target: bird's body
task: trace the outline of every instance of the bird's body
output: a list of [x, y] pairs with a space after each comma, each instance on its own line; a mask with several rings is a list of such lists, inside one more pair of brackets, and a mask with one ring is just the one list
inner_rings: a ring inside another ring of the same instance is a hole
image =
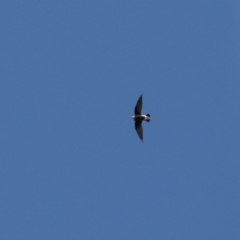
[[136, 115], [132, 116], [132, 119], [136, 121], [150, 121], [150, 116], [141, 114], [142, 115]]
[[141, 114], [142, 106], [142, 94], [139, 98], [135, 107], [134, 114], [136, 115], [132, 116], [132, 118], [135, 122], [135, 128], [140, 139], [143, 141], [143, 129], [141, 123], [142, 125], [142, 121], [146, 121], [149, 122], [150, 120], [150, 116], [149, 114], [143, 115], [145, 114]]

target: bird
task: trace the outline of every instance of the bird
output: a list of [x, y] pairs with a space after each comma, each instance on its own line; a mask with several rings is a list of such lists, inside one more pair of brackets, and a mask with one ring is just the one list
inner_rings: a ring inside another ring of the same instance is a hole
[[134, 110], [134, 114], [131, 118], [135, 121], [135, 128], [140, 139], [143, 141], [143, 134], [142, 121], [145, 121], [150, 122], [150, 114], [147, 114], [145, 115], [141, 113], [142, 109], [142, 99], [143, 93], [139, 98], [137, 102]]

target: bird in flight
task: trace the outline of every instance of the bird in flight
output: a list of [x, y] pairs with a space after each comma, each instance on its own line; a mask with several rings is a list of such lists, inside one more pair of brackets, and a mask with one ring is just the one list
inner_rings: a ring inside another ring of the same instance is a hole
[[135, 107], [134, 112], [134, 116], [130, 117], [135, 121], [135, 128], [140, 139], [143, 141], [143, 134], [142, 121], [146, 121], [149, 122], [150, 120], [150, 114], [146, 114], [146, 115], [141, 114], [142, 106], [142, 95], [141, 95], [138, 100]]

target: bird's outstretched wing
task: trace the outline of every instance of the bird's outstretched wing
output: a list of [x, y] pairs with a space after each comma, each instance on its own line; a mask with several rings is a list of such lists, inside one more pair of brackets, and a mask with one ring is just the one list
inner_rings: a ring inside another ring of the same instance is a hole
[[135, 115], [141, 115], [142, 105], [142, 94], [139, 98], [135, 107]]
[[143, 131], [142, 124], [141, 126], [142, 121], [135, 121], [135, 128], [140, 139], [143, 141]]

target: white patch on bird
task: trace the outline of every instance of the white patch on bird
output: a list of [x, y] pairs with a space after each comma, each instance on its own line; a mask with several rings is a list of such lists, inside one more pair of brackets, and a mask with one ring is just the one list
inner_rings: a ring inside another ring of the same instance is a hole
[[150, 119], [151, 118], [146, 115], [140, 115], [145, 118], [143, 119], [146, 120]]

